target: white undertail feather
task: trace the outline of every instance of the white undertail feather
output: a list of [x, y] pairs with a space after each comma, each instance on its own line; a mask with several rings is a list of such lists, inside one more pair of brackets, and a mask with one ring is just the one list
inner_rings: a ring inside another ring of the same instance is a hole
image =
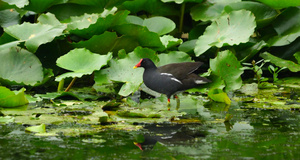
[[171, 80], [175, 81], [181, 84], [183, 83], [179, 80], [175, 78], [171, 78]]
[[202, 80], [195, 80], [195, 83], [198, 84], [203, 84], [208, 83]]

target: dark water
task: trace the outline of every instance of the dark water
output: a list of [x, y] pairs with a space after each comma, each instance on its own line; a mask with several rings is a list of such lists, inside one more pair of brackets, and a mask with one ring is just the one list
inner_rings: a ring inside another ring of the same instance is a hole
[[[244, 108], [239, 105], [233, 105], [226, 112], [215, 110], [212, 108], [202, 108], [202, 112], [197, 115], [188, 115], [184, 118], [200, 120], [202, 122], [182, 124], [173, 123], [155, 124], [135, 124], [145, 126], [145, 129], [138, 131], [130, 131], [107, 129], [101, 130], [95, 135], [83, 135], [75, 137], [70, 137], [62, 135], [54, 136], [36, 136], [30, 133], [24, 133], [26, 127], [19, 124], [0, 124], [0, 159], [105, 159], [273, 159], [300, 159], [300, 114], [298, 110], [271, 110], [249, 109]], [[143, 135], [145, 141], [142, 143], [143, 151], [132, 143], [137, 141], [137, 135]], [[229, 123], [225, 123], [218, 121], [219, 117], [221, 120], [227, 112], [234, 116]], [[103, 142], [97, 143], [89, 143], [89, 139], [104, 140]]]

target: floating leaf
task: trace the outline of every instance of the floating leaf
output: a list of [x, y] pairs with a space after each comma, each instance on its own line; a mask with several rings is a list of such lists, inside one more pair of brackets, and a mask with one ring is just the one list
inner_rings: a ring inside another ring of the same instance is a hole
[[282, 59], [271, 54], [267, 52], [265, 52], [259, 55], [266, 60], [271, 60], [269, 61], [277, 66], [282, 68], [283, 67], [287, 67], [290, 71], [295, 72], [299, 72], [300, 70], [300, 64], [297, 64], [292, 61]]
[[213, 100], [217, 102], [222, 102], [227, 104], [228, 105], [232, 104], [231, 103], [231, 101], [227, 94], [227, 93], [224, 92], [220, 89], [212, 89], [208, 92], [208, 96]]
[[11, 91], [7, 88], [2, 86], [0, 86], [0, 107], [14, 107], [21, 106], [27, 104], [28, 104], [28, 100], [26, 99], [24, 91], [25, 91], [25, 88], [20, 89], [19, 91], [14, 91], [16, 92]]
[[222, 80], [224, 80], [226, 87], [225, 85], [225, 90], [226, 92], [231, 91], [233, 91], [240, 88], [242, 84], [241, 74], [243, 73], [243, 70], [241, 70], [242, 66], [233, 53], [227, 50], [226, 51], [220, 52], [218, 54], [216, 58], [214, 59], [210, 59], [210, 67], [212, 71], [212, 73], [216, 75], [221, 77]]
[[43, 122], [43, 124], [37, 126], [33, 126], [25, 128], [25, 131], [37, 133], [45, 133], [46, 131], [46, 126]]
[[42, 65], [38, 58], [32, 53], [18, 47], [14, 47], [10, 48], [7, 48], [1, 51], [0, 56], [0, 79], [1, 83], [6, 84], [12, 85], [15, 84], [35, 85], [43, 80], [43, 70]]
[[7, 116], [3, 117], [1, 115], [0, 120], [0, 124], [3, 123], [13, 123], [15, 120], [15, 118], [11, 116]]
[[248, 42], [250, 37], [253, 33], [256, 26], [255, 22], [255, 18], [251, 12], [249, 11], [242, 10], [238, 11], [234, 11], [224, 15], [219, 18], [215, 21], [209, 26], [206, 29], [203, 35], [199, 37], [196, 43], [195, 52], [196, 56], [199, 56], [209, 49], [210, 47], [215, 46], [220, 48], [224, 45], [236, 45], [242, 43]]
[[57, 79], [54, 80], [59, 81], [67, 77], [82, 77], [83, 75], [92, 74], [92, 72], [96, 70], [100, 70], [102, 66], [106, 65], [108, 61], [112, 58], [112, 54], [110, 52], [106, 55], [101, 55], [95, 54], [86, 49], [74, 49], [65, 55], [58, 58], [57, 61], [57, 65], [62, 68], [73, 71], [74, 72], [69, 72], [61, 75], [55, 78]]

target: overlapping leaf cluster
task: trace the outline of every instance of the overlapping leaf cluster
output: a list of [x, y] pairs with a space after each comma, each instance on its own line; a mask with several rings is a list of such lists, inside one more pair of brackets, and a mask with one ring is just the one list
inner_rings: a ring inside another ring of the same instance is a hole
[[[214, 82], [204, 87], [214, 88], [225, 92], [232, 91], [240, 88], [242, 84], [241, 76], [243, 72], [241, 63], [263, 58], [280, 67], [286, 67], [292, 72], [299, 72], [300, 68], [299, 55], [300, 15], [299, 2], [290, 0], [283, 3], [279, 1], [259, 0], [261, 2], [236, 0], [145, 0], [103, 0], [89, 1], [75, 0], [23, 0], [19, 1], [3, 0], [0, 3], [0, 24], [1, 28], [0, 47], [0, 84], [8, 86], [16, 85], [29, 86], [36, 86], [43, 85], [47, 82], [53, 82], [55, 76], [57, 81], [70, 77], [74, 78], [95, 73], [95, 89], [101, 92], [111, 92], [126, 96], [136, 91], [142, 83], [142, 70], [132, 70], [133, 66], [142, 58], [149, 57], [158, 65], [174, 62], [192, 61], [192, 59], [204, 61], [212, 69], [209, 78]], [[58, 67], [72, 71], [68, 73]]]

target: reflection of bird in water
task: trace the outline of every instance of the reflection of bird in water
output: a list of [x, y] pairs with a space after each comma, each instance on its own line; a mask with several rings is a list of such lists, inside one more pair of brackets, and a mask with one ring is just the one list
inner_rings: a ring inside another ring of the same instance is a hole
[[137, 141], [133, 143], [137, 146], [142, 150], [145, 150], [152, 149], [157, 142], [160, 142], [164, 144], [169, 144], [167, 143], [174, 144], [178, 144], [190, 140], [192, 140], [197, 137], [203, 137], [206, 135], [206, 131], [203, 129], [195, 129], [195, 127], [199, 128], [199, 124], [152, 124], [144, 127], [147, 130], [146, 133], [139, 134], [135, 136], [136, 140]]

